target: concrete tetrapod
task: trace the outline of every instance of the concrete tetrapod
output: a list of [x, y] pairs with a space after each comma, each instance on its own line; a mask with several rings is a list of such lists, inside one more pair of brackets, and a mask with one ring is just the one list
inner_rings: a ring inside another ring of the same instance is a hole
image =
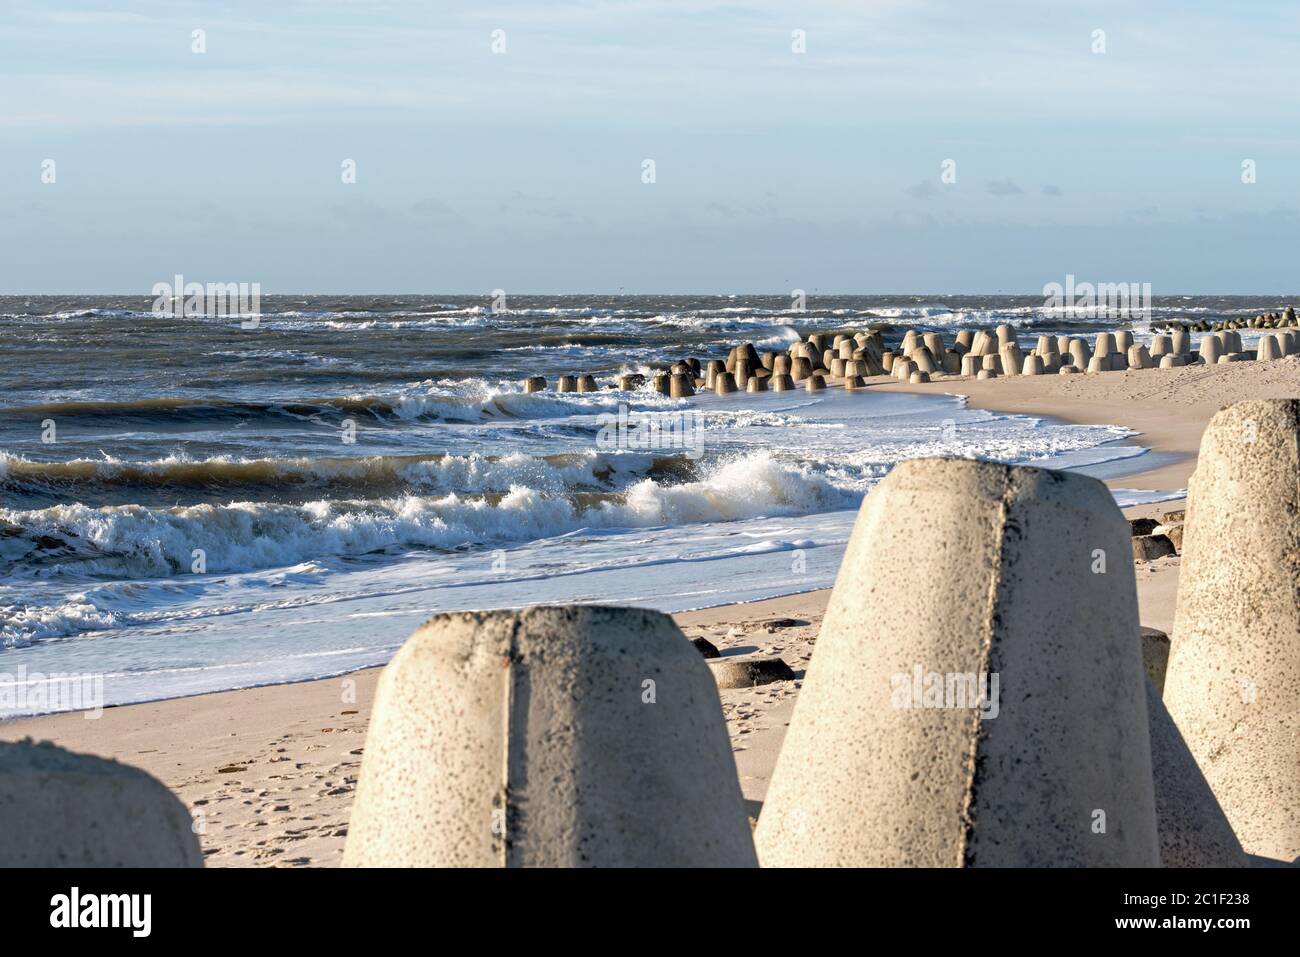
[[754, 866], [755, 855], [715, 682], [703, 658], [667, 615], [640, 609], [587, 606], [560, 606], [436, 616], [415, 632], [385, 669], [378, 685], [344, 857], [344, 866]]
[[28, 740], [0, 744], [0, 867], [68, 867], [91, 868], [126, 867], [202, 867], [202, 856], [189, 810], [164, 784], [140, 769], [103, 758], [68, 751], [50, 743]]
[[674, 398], [688, 397], [694, 395], [695, 391], [692, 377], [687, 374], [672, 374], [670, 382], [670, 396]]
[[1300, 709], [1300, 456], [1300, 399], [1242, 401], [1220, 410], [1211, 420], [1202, 438], [1196, 469], [1189, 481], [1178, 596], [1164, 700], [1247, 853], [1291, 862], [1300, 857]]
[[1114, 338], [1111, 333], [1098, 333], [1095, 339], [1094, 357], [1101, 357], [1103, 360], [1103, 368], [1109, 369], [1112, 354], [1116, 351]]
[[[847, 547], [808, 672], [769, 787], [755, 835], [764, 866], [1159, 866], [1147, 709], [1128, 526], [1102, 482], [1076, 474], [953, 459], [919, 459], [899, 463], [865, 499]], [[1065, 593], [1089, 614], [1062, 617], [1056, 608]], [[900, 601], [909, 609], [905, 628], [898, 625]]]
[[1023, 361], [1023, 354], [1018, 345], [1013, 341], [1004, 344], [1000, 349], [999, 353], [1001, 360], [1001, 370], [1007, 375], [1020, 375]]
[[745, 390], [749, 379], [753, 373], [751, 364], [743, 357], [738, 357], [734, 365], [734, 378], [738, 390]]

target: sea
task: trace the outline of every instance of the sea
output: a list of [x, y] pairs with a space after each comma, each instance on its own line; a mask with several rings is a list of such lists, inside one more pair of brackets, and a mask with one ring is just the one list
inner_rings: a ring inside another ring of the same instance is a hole
[[[614, 389], [619, 374], [648, 373], [684, 357], [721, 358], [737, 343], [778, 350], [811, 331], [883, 326], [888, 347], [908, 329], [946, 333], [1007, 323], [1030, 348], [1038, 335], [1132, 328], [1140, 342], [1161, 322], [1248, 317], [1283, 305], [1257, 296], [1154, 299], [1149, 317], [1131, 321], [1074, 318], [1030, 296], [812, 296], [801, 310], [786, 296], [427, 296], [262, 296], [257, 313], [166, 317], [151, 296], [0, 296], [0, 717], [50, 710], [51, 696], [31, 693], [61, 675], [95, 676], [109, 705], [335, 675], [385, 662], [422, 621], [439, 612], [565, 602], [630, 604], [672, 612], [807, 591], [832, 585], [858, 507], [873, 486], [901, 459], [942, 454], [1074, 470], [1112, 479], [1160, 464], [1139, 438], [1118, 425], [1079, 425], [968, 408], [958, 381], [921, 395], [835, 389], [669, 399], [647, 387]], [[594, 374], [598, 392], [525, 394], [524, 377]], [[1179, 498], [1184, 490], [1118, 490], [1119, 504]]]

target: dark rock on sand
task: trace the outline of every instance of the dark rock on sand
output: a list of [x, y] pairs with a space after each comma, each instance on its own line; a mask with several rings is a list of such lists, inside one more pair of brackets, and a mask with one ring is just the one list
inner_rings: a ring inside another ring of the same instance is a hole
[[719, 688], [728, 689], [752, 687], [785, 680], [792, 680], [796, 677], [794, 673], [784, 661], [778, 658], [720, 658], [709, 663]]
[[1175, 554], [1175, 548], [1169, 538], [1162, 534], [1160, 535], [1142, 535], [1132, 538], [1133, 559], [1137, 561], [1148, 561]]
[[795, 627], [808, 624], [809, 622], [787, 617], [777, 617], [760, 622], [760, 624], [769, 630], [784, 628]]
[[697, 637], [690, 639], [692, 643], [705, 659], [711, 659], [720, 657], [720, 654], [716, 646], [706, 639], [701, 637]]

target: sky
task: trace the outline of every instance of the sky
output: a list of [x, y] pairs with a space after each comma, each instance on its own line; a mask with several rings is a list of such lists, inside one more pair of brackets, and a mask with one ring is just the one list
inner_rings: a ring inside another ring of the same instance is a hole
[[1300, 287], [1300, 3], [1100, 0], [825, 0], [584, 0], [224, 0], [6, 0], [0, 7], [0, 293], [147, 293], [158, 281], [259, 282], [264, 293], [790, 293], [1037, 293], [1051, 281], [1151, 282], [1153, 294], [1286, 294]]

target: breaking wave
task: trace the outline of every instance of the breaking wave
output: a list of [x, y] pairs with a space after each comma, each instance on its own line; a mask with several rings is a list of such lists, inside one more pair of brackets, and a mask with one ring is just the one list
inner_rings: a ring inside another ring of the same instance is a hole
[[636, 479], [620, 490], [582, 490], [555, 480], [550, 488], [512, 484], [504, 491], [425, 496], [409, 494], [389, 498], [319, 500], [301, 503], [236, 502], [167, 508], [132, 505], [93, 507], [81, 503], [24, 511], [0, 510], [0, 572], [46, 578], [65, 573], [112, 577], [157, 577], [187, 574], [192, 570], [196, 549], [202, 550], [207, 572], [234, 572], [291, 565], [328, 556], [355, 557], [417, 548], [448, 549], [550, 538], [584, 528], [631, 528], [729, 521], [760, 516], [795, 515], [856, 506], [863, 492], [838, 485], [807, 466], [782, 462], [765, 451], [721, 462], [697, 480], [663, 483], [650, 476]]

